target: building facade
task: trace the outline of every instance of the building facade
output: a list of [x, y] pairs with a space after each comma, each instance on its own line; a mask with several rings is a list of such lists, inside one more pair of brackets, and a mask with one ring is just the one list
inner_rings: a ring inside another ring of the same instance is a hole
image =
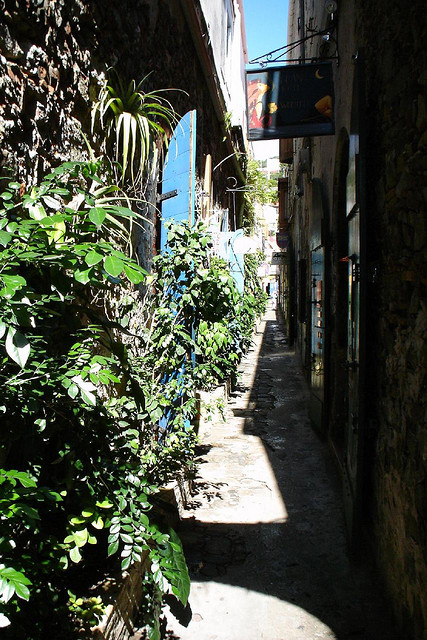
[[[126, 82], [145, 78], [143, 90], [171, 90], [163, 94], [181, 117], [193, 111], [194, 143], [193, 209], [206, 218], [214, 209], [223, 211], [227, 228], [236, 229], [242, 214], [242, 200], [228, 192], [230, 184], [243, 185], [246, 144], [244, 94], [245, 33], [241, 3], [237, 0], [228, 0], [217, 13], [212, 3], [186, 0], [151, 0], [147, 2], [101, 3], [90, 0], [17, 2], [4, 0], [0, 20], [0, 160], [3, 173], [9, 171], [27, 187], [36, 182], [53, 167], [63, 161], [87, 158], [87, 150], [81, 131], [85, 134], [97, 154], [97, 139], [91, 136], [91, 108], [110, 68], [114, 68]], [[144, 214], [154, 222], [163, 205], [155, 195], [162, 191], [162, 160], [154, 172], [143, 199], [152, 202]], [[156, 241], [150, 224], [140, 239], [139, 253], [145, 262], [149, 259]]]
[[299, 0], [290, 2], [288, 42], [299, 43], [292, 51], [293, 64], [333, 62], [335, 134], [294, 139], [292, 155], [289, 140], [281, 141], [281, 160], [290, 164], [289, 178], [281, 186], [281, 233], [289, 229], [292, 239], [287, 273], [281, 272], [281, 303], [310, 388], [310, 414], [314, 427], [329, 441], [341, 476], [348, 533], [352, 548], [369, 556], [377, 568], [404, 638], [419, 639], [426, 634], [426, 538], [425, 511], [426, 506], [425, 407], [426, 362], [425, 235], [426, 65], [422, 42], [423, 6], [418, 1], [405, 8], [400, 3]]

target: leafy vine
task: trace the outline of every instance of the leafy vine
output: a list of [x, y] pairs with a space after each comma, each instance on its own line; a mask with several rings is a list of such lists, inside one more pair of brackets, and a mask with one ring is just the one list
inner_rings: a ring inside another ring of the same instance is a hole
[[[63, 164], [44, 177], [41, 184], [22, 194], [20, 184], [9, 180], [0, 195], [0, 368], [2, 431], [0, 446], [0, 624], [10, 636], [37, 640], [49, 633], [73, 638], [73, 619], [90, 626], [106, 607], [99, 594], [81, 594], [82, 578], [108, 559], [122, 571], [149, 557], [149, 577], [156, 594], [170, 593], [186, 605], [190, 584], [181, 544], [174, 531], [164, 529], [155, 514], [160, 486], [168, 480], [193, 473], [196, 436], [192, 423], [197, 407], [195, 389], [211, 387], [232, 376], [249, 342], [258, 308], [251, 288], [240, 296], [224, 262], [211, 255], [210, 237], [202, 224], [169, 226], [167, 251], [155, 259], [152, 275], [144, 271], [133, 257], [128, 236], [129, 222], [137, 217], [119, 187], [104, 183], [99, 162], [72, 162]], [[117, 301], [117, 314], [108, 314], [104, 302], [108, 296]], [[158, 620], [152, 621], [151, 638], [159, 638]], [[143, 310], [136, 317], [133, 311], [136, 304]], [[66, 629], [64, 612], [70, 619]]]

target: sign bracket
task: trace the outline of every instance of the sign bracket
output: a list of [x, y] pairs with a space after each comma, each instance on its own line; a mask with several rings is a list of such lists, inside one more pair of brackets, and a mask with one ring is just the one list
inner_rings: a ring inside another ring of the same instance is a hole
[[[339, 65], [338, 45], [336, 40], [332, 33], [334, 26], [333, 25], [327, 29], [320, 31], [314, 31], [308, 35], [300, 39], [262, 55], [249, 61], [248, 64], [258, 64], [262, 67], [275, 62], [284, 63], [298, 62], [300, 63], [309, 61], [314, 64], [320, 61], [331, 60], [336, 60]], [[303, 43], [316, 37], [317, 36], [321, 37], [325, 44], [333, 42], [336, 50], [334, 54], [330, 56], [306, 57], [302, 60], [299, 58], [288, 58], [284, 59], [290, 52], [299, 47]], [[274, 58], [274, 54], [278, 54], [280, 51], [281, 53]]]
[[178, 191], [179, 190], [176, 189], [160, 194], [158, 194], [156, 199], [157, 203], [167, 200], [178, 195]]

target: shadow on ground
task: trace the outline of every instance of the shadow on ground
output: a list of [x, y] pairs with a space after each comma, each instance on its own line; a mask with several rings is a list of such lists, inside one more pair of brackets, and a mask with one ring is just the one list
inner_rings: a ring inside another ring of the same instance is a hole
[[[234, 390], [228, 406], [230, 415], [244, 420], [244, 433], [261, 439], [288, 514], [286, 522], [264, 522], [262, 510], [252, 523], [222, 522], [209, 523], [196, 520], [199, 500], [210, 502], [213, 508], [223, 502], [239, 498], [227, 491], [227, 476], [222, 483], [196, 482], [194, 501], [195, 517], [183, 520], [179, 533], [182, 539], [193, 582], [201, 583], [211, 581], [261, 593], [290, 603], [312, 615], [330, 628], [332, 635], [300, 636], [312, 640], [316, 637], [343, 640], [397, 640], [389, 626], [389, 618], [374, 577], [363, 566], [352, 563], [347, 554], [339, 483], [326, 445], [320, 441], [311, 428], [307, 416], [307, 389], [294, 353], [288, 346], [282, 321], [270, 311], [266, 323], [253, 386], [246, 407], [238, 400], [246, 390], [244, 381]], [[219, 616], [225, 603], [217, 602]], [[180, 639], [170, 631], [169, 640]], [[235, 464], [246, 464], [244, 459]], [[256, 492], [256, 485], [249, 490]]]

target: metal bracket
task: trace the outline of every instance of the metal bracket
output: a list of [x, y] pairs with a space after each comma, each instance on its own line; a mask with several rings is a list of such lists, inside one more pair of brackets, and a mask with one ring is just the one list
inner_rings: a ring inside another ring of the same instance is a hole
[[175, 189], [168, 192], [161, 194], [157, 194], [156, 202], [159, 203], [165, 200], [169, 199], [178, 195], [178, 191], [179, 190]]
[[317, 63], [328, 60], [335, 60], [339, 63], [338, 45], [336, 39], [333, 35], [333, 31], [336, 25], [332, 25], [328, 28], [320, 31], [315, 31], [304, 37], [256, 58], [249, 60], [248, 64], [258, 64], [262, 67], [264, 67], [271, 63], [278, 62], [288, 63], [295, 62], [301, 63], [301, 58], [285, 58], [289, 53], [294, 50], [307, 41], [311, 40], [317, 36], [321, 37], [325, 44], [330, 41], [334, 42], [336, 49], [334, 55], [328, 56], [322, 56], [305, 58], [305, 62], [310, 61], [310, 63]]

